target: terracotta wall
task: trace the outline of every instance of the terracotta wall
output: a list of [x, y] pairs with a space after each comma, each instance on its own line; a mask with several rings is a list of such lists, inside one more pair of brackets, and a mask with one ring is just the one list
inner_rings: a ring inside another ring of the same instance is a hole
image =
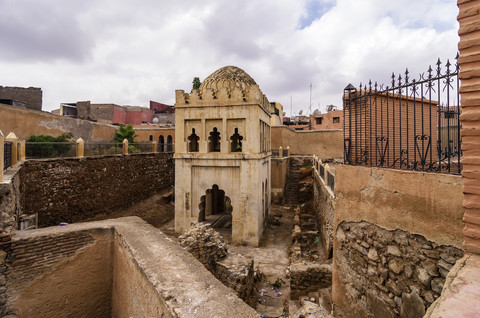
[[[324, 114], [310, 115], [310, 125], [312, 130], [333, 129], [343, 129], [343, 110], [337, 110], [335, 111], [330, 111]], [[321, 123], [317, 125], [317, 118], [321, 118]]]
[[255, 311], [237, 297], [234, 291], [223, 285], [191, 255], [152, 226], [137, 217], [130, 217], [94, 222], [82, 223], [51, 227], [35, 230], [14, 232], [6, 264], [6, 286], [1, 287], [6, 295], [2, 295], [2, 300], [8, 300], [6, 305], [0, 305], [0, 310], [2, 317], [6, 314], [18, 317], [194, 317], [200, 318], [223, 317], [228, 312], [228, 317], [259, 317]]
[[291, 154], [309, 155], [316, 154], [320, 159], [343, 158], [343, 134], [342, 130], [327, 130], [305, 131], [296, 131], [286, 126], [275, 126], [271, 128], [271, 149], [278, 149], [281, 145], [285, 150], [289, 145]]
[[19, 108], [0, 104], [0, 129], [5, 136], [10, 132], [14, 132], [17, 137], [27, 139], [32, 135], [48, 135], [57, 136], [65, 132], [69, 132], [73, 133], [75, 139], [83, 138], [85, 142], [107, 140], [112, 140], [114, 132], [118, 127], [77, 119], [59, 116], [45, 112]]
[[163, 135], [165, 144], [167, 143], [167, 137], [171, 135], [173, 143], [175, 143], [175, 127], [166, 128], [162, 128], [157, 126], [151, 125], [140, 125], [134, 127], [138, 136], [136, 139], [138, 141], [150, 141], [150, 136], [152, 136], [153, 140], [159, 143], [159, 137]]
[[459, 47], [460, 55], [459, 60], [461, 85], [460, 89], [461, 99], [462, 113], [460, 117], [462, 124], [461, 130], [463, 157], [462, 156], [463, 168], [464, 186], [463, 191], [464, 195], [463, 204], [465, 211], [464, 219], [466, 224], [464, 232], [465, 237], [464, 246], [466, 252], [480, 253], [480, 44], [479, 46], [480, 38], [480, 2], [476, 0], [458, 0], [459, 13], [458, 18], [460, 25], [459, 33], [460, 37]]
[[289, 159], [285, 158], [280, 159], [278, 158], [271, 158], [271, 188], [272, 202], [275, 203], [275, 202], [280, 203], [283, 196], [288, 169], [288, 165]]
[[111, 307], [112, 281], [112, 231], [105, 229], [95, 231], [83, 232], [54, 231], [28, 231], [16, 232], [12, 239], [10, 251], [6, 261], [7, 269], [6, 274], [8, 303], [0, 309], [5, 313], [25, 317], [110, 317]]

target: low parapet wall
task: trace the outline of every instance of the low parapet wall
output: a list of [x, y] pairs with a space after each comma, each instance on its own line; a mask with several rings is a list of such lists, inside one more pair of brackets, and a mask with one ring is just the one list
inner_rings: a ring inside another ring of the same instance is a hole
[[137, 217], [130, 217], [89, 223], [81, 223], [60, 227], [51, 227], [29, 231], [17, 231], [13, 233], [11, 247], [7, 257], [7, 293], [8, 299], [6, 313], [15, 314], [21, 317], [77, 317], [84, 316], [99, 317], [103, 316], [126, 317], [258, 317], [257, 313], [250, 307], [244, 303], [229, 289], [217, 280], [191, 255], [156, 229]]
[[343, 130], [319, 130], [297, 131], [287, 126], [273, 126], [271, 129], [271, 148], [276, 149], [281, 148], [286, 149], [290, 146], [290, 153], [294, 155], [312, 155], [314, 154], [321, 159], [343, 158]]

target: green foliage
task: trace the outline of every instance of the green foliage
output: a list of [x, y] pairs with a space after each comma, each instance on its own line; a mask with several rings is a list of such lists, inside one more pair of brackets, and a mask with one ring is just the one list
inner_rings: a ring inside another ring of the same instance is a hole
[[128, 139], [129, 144], [133, 144], [135, 142], [134, 140], [137, 136], [133, 127], [130, 123], [126, 125], [120, 125], [118, 129], [115, 132], [114, 138], [113, 139], [115, 142], [122, 143], [124, 139]]
[[[26, 151], [26, 156], [30, 158], [48, 158], [69, 156], [74, 156], [75, 147], [73, 147], [73, 133], [64, 133], [59, 136], [55, 137], [48, 135], [32, 135], [26, 140], [27, 144]], [[39, 143], [37, 144], [31, 144], [33, 143]]]
[[192, 89], [198, 89], [200, 87], [201, 83], [200, 79], [198, 78], [200, 77], [194, 77], [193, 81], [192, 82], [193, 86], [192, 84]]

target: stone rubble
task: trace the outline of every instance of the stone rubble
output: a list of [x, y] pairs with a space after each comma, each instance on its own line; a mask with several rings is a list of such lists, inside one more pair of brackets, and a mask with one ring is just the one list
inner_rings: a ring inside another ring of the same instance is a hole
[[367, 222], [344, 222], [337, 228], [336, 237], [338, 242], [337, 263], [340, 280], [349, 298], [355, 303], [359, 299], [361, 304], [357, 310], [362, 311], [368, 311], [379, 317], [394, 317], [406, 312], [416, 317], [421, 317], [425, 311], [440, 295], [448, 272], [458, 259], [463, 256], [463, 251], [452, 246], [440, 246], [420, 235], [407, 233], [401, 230], [390, 231]]
[[248, 259], [242, 255], [228, 252], [228, 246], [220, 234], [206, 224], [202, 223], [192, 223], [191, 227], [183, 235], [179, 237], [180, 245], [193, 255], [197, 259], [219, 280], [226, 286], [234, 290], [239, 297], [251, 305], [253, 304], [251, 300], [253, 292], [255, 275], [253, 259]]

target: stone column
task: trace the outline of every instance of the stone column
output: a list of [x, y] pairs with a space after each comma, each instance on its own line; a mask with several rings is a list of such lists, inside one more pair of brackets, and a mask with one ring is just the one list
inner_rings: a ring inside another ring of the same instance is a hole
[[157, 143], [158, 142], [154, 141], [152, 143], [152, 151], [153, 153], [157, 153]]
[[76, 148], [76, 157], [79, 158], [83, 158], [84, 156], [84, 140], [82, 138], [78, 138], [76, 142], [77, 143]]
[[18, 152], [17, 143], [18, 139], [14, 133], [12, 132], [10, 132], [7, 136], [5, 140], [8, 141], [12, 142], [11, 161], [11, 166], [13, 167], [17, 167], [17, 160]]
[[4, 164], [4, 136], [0, 129], [0, 182], [4, 181], [3, 180], [3, 176], [4, 168], [3, 170]]
[[283, 149], [280, 145], [279, 150], [279, 159], [282, 159], [283, 157]]
[[20, 161], [24, 162], [26, 159], [26, 144], [25, 140], [20, 140], [19, 143], [19, 155]]
[[123, 154], [126, 155], [128, 155], [128, 147], [129, 149], [128, 145], [129, 147], [128, 140], [126, 139], [124, 139], [122, 143], [123, 144], [122, 151], [123, 149]]
[[287, 157], [290, 157], [290, 148], [291, 147], [287, 146]]
[[463, 156], [461, 160], [463, 167], [462, 173], [464, 180], [463, 192], [464, 194], [463, 205], [465, 209], [464, 219], [465, 223], [464, 234], [464, 246], [465, 252], [480, 254], [480, 132], [480, 46], [478, 40], [480, 36], [480, 2], [476, 0], [458, 0], [459, 13], [458, 17], [460, 41], [458, 46], [460, 54], [458, 61], [460, 68], [459, 77], [461, 81], [460, 93], [462, 113], [460, 117], [462, 127], [461, 131]]

